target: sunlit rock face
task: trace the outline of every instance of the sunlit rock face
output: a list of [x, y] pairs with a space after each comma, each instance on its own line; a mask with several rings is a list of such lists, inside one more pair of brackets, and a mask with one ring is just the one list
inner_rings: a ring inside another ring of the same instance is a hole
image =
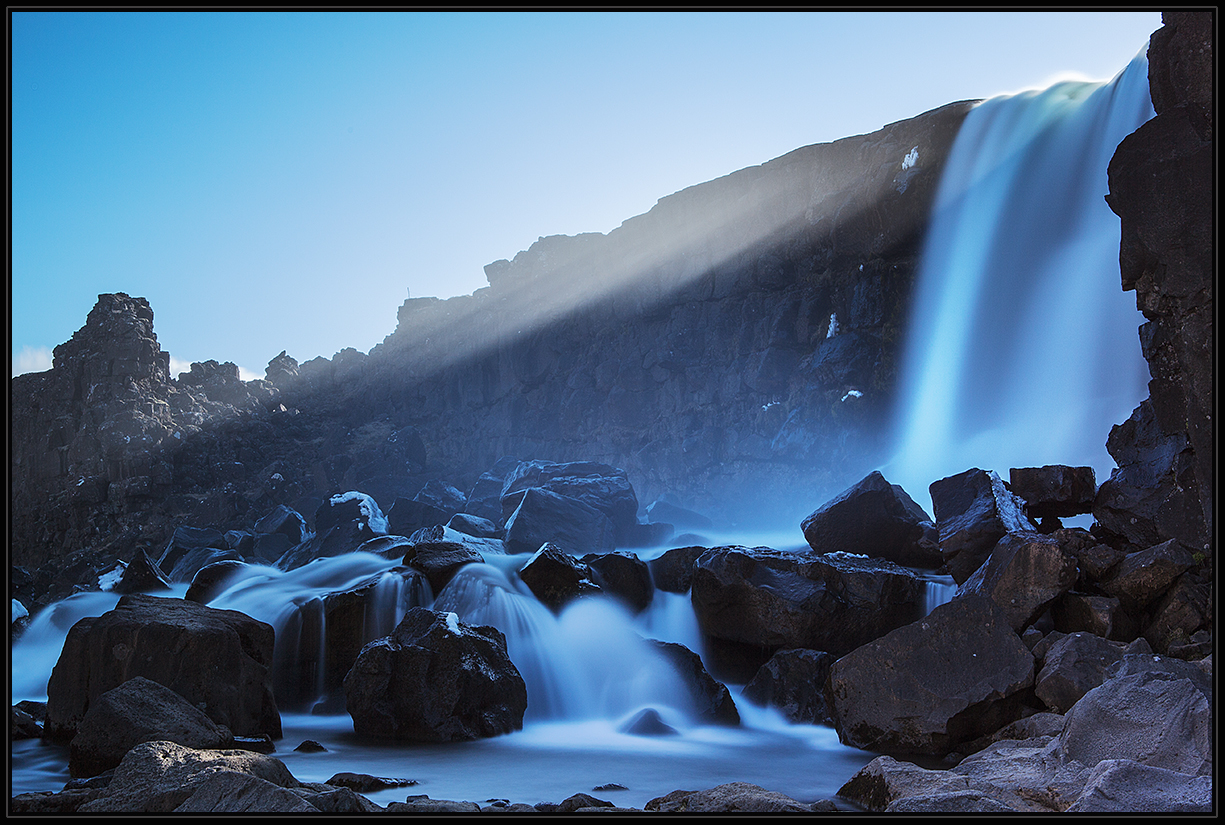
[[400, 308], [398, 328], [343, 380], [338, 369], [307, 371], [286, 397], [303, 410], [321, 393], [345, 399], [336, 410], [355, 426], [387, 416], [394, 427], [412, 424], [426, 441], [432, 467], [451, 468], [453, 483], [470, 485], [502, 456], [605, 462], [624, 470], [647, 501], [671, 491], [701, 511], [738, 505], [736, 517], [798, 517], [870, 469], [881, 447], [881, 430], [892, 400], [898, 350], [922, 235], [941, 164], [969, 104], [954, 104], [866, 135], [803, 148], [775, 160], [678, 192], [610, 233], [544, 237], [518, 255], [486, 266], [490, 287], [452, 299], [411, 298]]

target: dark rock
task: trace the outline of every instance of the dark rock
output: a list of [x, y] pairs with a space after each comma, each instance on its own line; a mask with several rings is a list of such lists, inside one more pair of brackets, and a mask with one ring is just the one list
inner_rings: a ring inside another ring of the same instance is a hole
[[1095, 473], [1092, 467], [1071, 467], [1064, 465], [1048, 465], [1034, 468], [1011, 468], [1010, 473], [1010, 489], [1013, 494], [1024, 500], [1026, 512], [1031, 518], [1067, 517], [1090, 512], [1097, 490]]
[[1173, 538], [1160, 544], [1139, 552], [1129, 554], [1114, 567], [1109, 577], [1100, 582], [1102, 589], [1131, 606], [1142, 608], [1164, 593], [1177, 578], [1195, 564], [1191, 554]]
[[204, 604], [208, 603], [245, 573], [251, 572], [250, 567], [245, 562], [234, 560], [223, 560], [203, 566], [193, 578], [184, 598], [187, 600]]
[[885, 753], [942, 755], [1019, 717], [1026, 691], [1034, 682], [1034, 660], [993, 600], [965, 595], [935, 608], [927, 617], [897, 629], [844, 655], [832, 665], [826, 689], [826, 701], [841, 742], [852, 746]]
[[768, 548], [730, 547], [711, 548], [696, 561], [691, 596], [700, 629], [711, 638], [754, 646], [765, 652], [759, 665], [779, 648], [809, 648], [842, 654], [920, 617], [922, 589], [919, 581], [912, 573], [885, 560], [871, 560], [849, 555], [780, 551]]
[[602, 592], [620, 600], [635, 613], [640, 613], [650, 605], [654, 594], [654, 587], [649, 566], [633, 554], [619, 553], [583, 556], [582, 562], [587, 565], [592, 581]]
[[638, 500], [624, 470], [593, 462], [573, 462], [560, 464], [537, 460], [520, 463], [507, 477], [502, 492], [502, 510], [505, 515], [509, 534], [510, 516], [517, 504], [510, 504], [516, 493], [530, 489], [542, 490], [579, 502], [603, 514], [618, 531], [637, 523]]
[[342, 772], [333, 775], [325, 784], [337, 787], [345, 788], [362, 793], [370, 793], [391, 788], [412, 786], [419, 784], [417, 780], [403, 778], [385, 777], [347, 772]]
[[444, 541], [409, 544], [403, 559], [403, 564], [419, 570], [425, 574], [433, 593], [437, 594], [442, 590], [460, 568], [470, 563], [481, 563], [485, 560], [480, 554], [470, 548], [458, 543]]
[[679, 735], [679, 731], [665, 723], [657, 711], [650, 707], [641, 711], [630, 720], [618, 728], [619, 732], [642, 736], [654, 736]]
[[308, 739], [299, 744], [294, 750], [295, 752], [312, 753], [325, 752], [329, 750], [317, 741]]
[[208, 717], [237, 735], [267, 734], [280, 737], [280, 717], [271, 687], [271, 667], [273, 659], [273, 631], [270, 626], [235, 611], [214, 609], [188, 601], [144, 595], [122, 596], [115, 608], [99, 617], [83, 619], [72, 626], [48, 683], [46, 735], [58, 739], [71, 739], [88, 709], [107, 691], [138, 675], [160, 683], [204, 710]]
[[1035, 695], [1056, 713], [1065, 713], [1086, 693], [1103, 682], [1109, 667], [1123, 658], [1125, 646], [1088, 633], [1078, 632], [1062, 637], [1045, 651], [1042, 667], [1036, 678]]
[[482, 538], [500, 538], [501, 530], [489, 519], [465, 513], [456, 513], [444, 526], [472, 536]]
[[157, 561], [158, 568], [164, 571], [172, 571], [184, 556], [193, 551], [204, 550], [229, 550], [224, 535], [221, 531], [211, 528], [197, 528], [181, 526], [174, 530], [171, 540]]
[[551, 543], [545, 543], [520, 570], [519, 576], [537, 598], [556, 613], [572, 600], [581, 596], [600, 592], [600, 588], [592, 581], [591, 572], [587, 565]]
[[392, 635], [368, 644], [358, 657], [344, 682], [348, 708], [357, 735], [405, 741], [438, 742], [473, 739], [508, 733], [521, 727], [527, 701], [525, 684], [507, 655], [504, 635], [494, 628], [465, 626], [452, 615], [413, 607]]
[[266, 367], [265, 374], [266, 380], [279, 386], [286, 386], [299, 375], [298, 362], [283, 349], [280, 354], [271, 359]]
[[[504, 540], [508, 553], [535, 553], [546, 543], [552, 543], [569, 552], [579, 554], [612, 552], [615, 548], [615, 527], [605, 514], [581, 501], [541, 488], [533, 487], [522, 491], [522, 498], [506, 519]], [[503, 497], [504, 504], [510, 497]]]
[[825, 701], [823, 687], [835, 658], [832, 654], [820, 651], [801, 649], [789, 649], [776, 652], [743, 689], [742, 696], [757, 704], [778, 709], [786, 719], [794, 723], [828, 725], [832, 722]]
[[675, 791], [665, 796], [649, 800], [644, 807], [646, 811], [662, 813], [790, 813], [811, 812], [809, 807], [783, 794], [767, 790], [754, 784], [735, 782], [700, 791]]
[[672, 665], [689, 689], [695, 713], [701, 721], [726, 725], [738, 725], [740, 721], [739, 713], [726, 686], [712, 678], [706, 670], [700, 657], [683, 645], [671, 642], [653, 641], [654, 645]]
[[132, 747], [143, 742], [166, 740], [191, 748], [220, 749], [233, 747], [234, 739], [229, 729], [215, 723], [202, 711], [173, 691], [153, 681], [137, 676], [100, 695], [92, 702], [77, 726], [77, 734], [71, 741], [69, 751], [69, 771], [73, 777], [91, 777], [118, 766], [124, 756]]
[[205, 567], [223, 561], [243, 561], [242, 555], [233, 549], [201, 548], [189, 551], [182, 556], [166, 576], [170, 581], [179, 583], [192, 581], [199, 571]]
[[150, 558], [146, 550], [142, 548], [138, 550], [132, 561], [128, 563], [119, 582], [114, 585], [113, 591], [121, 594], [166, 591], [171, 590], [171, 580], [162, 571], [154, 560]]
[[1057, 540], [1035, 533], [1011, 533], [1001, 538], [985, 562], [958, 588], [958, 595], [973, 594], [991, 597], [1006, 615], [1013, 629], [1019, 633], [1032, 624], [1061, 596], [1075, 584], [1077, 575], [1075, 558], [1066, 552]]
[[1189, 572], [1180, 576], [1155, 605], [1150, 606], [1148, 613], [1153, 617], [1143, 629], [1143, 635], [1155, 650], [1172, 653], [1174, 648], [1188, 643], [1196, 632], [1213, 629], [1213, 600], [1211, 583]]
[[307, 538], [309, 532], [304, 518], [294, 510], [284, 505], [277, 505], [274, 509], [255, 523], [254, 530], [256, 536], [278, 534], [286, 536], [292, 546], [300, 543]]
[[958, 584], [964, 583], [985, 560], [998, 541], [1008, 532], [1034, 530], [1033, 526], [1023, 515], [1023, 502], [1008, 491], [995, 473], [972, 468], [963, 473], [934, 482], [930, 486], [942, 553], [950, 574]]
[[712, 520], [704, 515], [661, 499], [657, 499], [644, 509], [649, 522], [672, 524], [676, 529], [689, 530], [709, 530], [714, 526]]
[[648, 563], [655, 587], [660, 590], [676, 593], [688, 593], [691, 587], [695, 561], [709, 548], [702, 546], [676, 547], [668, 550]]
[[843, 552], [890, 560], [900, 565], [933, 569], [941, 567], [943, 560], [938, 543], [934, 540], [932, 520], [898, 485], [889, 484], [879, 471], [874, 471], [865, 478], [827, 503], [803, 520], [801, 528], [810, 547], [820, 553]]
[[367, 540], [359, 545], [354, 552], [369, 552], [389, 559], [396, 558], [402, 558], [413, 544], [410, 538], [397, 535], [381, 535]]
[[1086, 632], [1115, 641], [1127, 641], [1135, 638], [1139, 631], [1139, 626], [1135, 618], [1123, 608], [1118, 598], [1068, 591], [1051, 605], [1051, 616], [1055, 629], [1063, 633]]
[[10, 729], [12, 742], [22, 739], [37, 738], [42, 737], [42, 727], [36, 719], [24, 710], [14, 706], [11, 710], [11, 724]]

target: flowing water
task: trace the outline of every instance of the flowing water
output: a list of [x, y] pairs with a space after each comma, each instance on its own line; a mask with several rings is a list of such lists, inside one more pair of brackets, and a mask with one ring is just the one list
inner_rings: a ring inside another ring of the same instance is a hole
[[[555, 615], [529, 595], [516, 573], [524, 557], [492, 555], [463, 569], [439, 594], [383, 557], [355, 552], [287, 572], [254, 566], [211, 603], [264, 620], [277, 629], [277, 670], [298, 694], [282, 708], [284, 736], [276, 751], [300, 781], [322, 781], [341, 771], [414, 779], [417, 785], [370, 794], [381, 805], [414, 794], [471, 801], [556, 802], [581, 791], [633, 808], [676, 789], [698, 790], [733, 781], [749, 781], [806, 802], [829, 796], [875, 755], [843, 746], [829, 727], [789, 724], [773, 711], [752, 706], [730, 685], [744, 724], [734, 728], [704, 724], [646, 637], [702, 648], [688, 596], [658, 592], [652, 605], [637, 617], [612, 601], [588, 598]], [[1108, 474], [1103, 443], [1111, 425], [1124, 421], [1144, 394], [1144, 371], [1136, 331], [1141, 319], [1119, 285], [1117, 220], [1103, 203], [1106, 164], [1118, 142], [1152, 115], [1143, 55], [1110, 83], [1060, 83], [1048, 90], [990, 100], [971, 111], [955, 144], [939, 194], [918, 288], [913, 341], [907, 357], [897, 459], [883, 471], [913, 495], [932, 481], [973, 466], [998, 470], [1043, 463], [1088, 464]], [[529, 703], [523, 730], [493, 739], [445, 745], [376, 744], [355, 738], [348, 715], [327, 700], [329, 671], [327, 607], [330, 594], [361, 590], [363, 640], [386, 635], [412, 605], [454, 612], [464, 623], [496, 625], [506, 635], [510, 656], [528, 684]], [[87, 592], [42, 610], [12, 648], [11, 701], [46, 699], [46, 682], [72, 623], [111, 610], [119, 596]], [[59, 790], [67, 779], [66, 748], [33, 740], [12, 743], [12, 792]], [[625, 734], [619, 728], [644, 708], [654, 708], [677, 735], [648, 737]], [[926, 576], [928, 609], [952, 596], [950, 578]], [[294, 751], [305, 738], [325, 745], [322, 754]], [[798, 534], [771, 546], [803, 543]], [[593, 790], [613, 782], [625, 790]]]
[[1144, 320], [1131, 293], [1122, 292], [1119, 268], [1120, 222], [1105, 202], [1108, 163], [1120, 141], [1154, 115], [1149, 98], [1146, 49], [1109, 83], [1065, 81], [1046, 89], [987, 100], [970, 113], [956, 139], [943, 174], [921, 264], [899, 395], [896, 454], [882, 472], [923, 504], [929, 483], [974, 467], [995, 471], [1007, 480], [1009, 468], [1059, 464], [1094, 467], [1100, 484], [1115, 466], [1104, 446], [1112, 425], [1123, 423], [1147, 393], [1147, 366], [1141, 354], [1138, 329]]

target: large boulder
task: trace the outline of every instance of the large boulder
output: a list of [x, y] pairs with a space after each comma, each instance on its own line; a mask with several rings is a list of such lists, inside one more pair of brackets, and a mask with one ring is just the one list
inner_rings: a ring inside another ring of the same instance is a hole
[[647, 563], [656, 589], [676, 593], [688, 593], [691, 588], [694, 565], [697, 560], [708, 548], [703, 545], [671, 548]]
[[1086, 693], [1102, 683], [1110, 666], [1121, 660], [1127, 651], [1126, 646], [1089, 633], [1078, 632], [1062, 636], [1044, 649], [1041, 668], [1036, 678], [1035, 695], [1056, 713], [1065, 713]]
[[503, 511], [509, 523], [509, 516], [515, 506], [514, 501], [517, 492], [533, 488], [540, 489], [578, 501], [602, 513], [619, 532], [637, 523], [638, 500], [624, 470], [595, 462], [556, 463], [535, 460], [522, 462], [507, 475], [501, 495]]
[[164, 740], [193, 748], [218, 749], [234, 747], [234, 738], [229, 729], [214, 722], [202, 711], [170, 689], [143, 677], [137, 676], [102, 694], [85, 713], [69, 748], [69, 771], [73, 777], [91, 777], [117, 767], [130, 748], [143, 742]]
[[587, 566], [593, 581], [604, 593], [621, 601], [635, 613], [640, 613], [648, 607], [653, 600], [654, 590], [650, 568], [634, 554], [618, 552], [605, 554], [584, 556], [582, 560]]
[[754, 647], [764, 652], [760, 664], [779, 648], [807, 648], [843, 654], [921, 616], [923, 587], [915, 575], [891, 562], [839, 553], [790, 552], [764, 547], [725, 546], [710, 549], [699, 558], [694, 569], [691, 598], [701, 631], [713, 639]]
[[745, 686], [741, 695], [757, 704], [775, 708], [786, 718], [794, 723], [829, 725], [830, 721], [823, 688], [836, 657], [827, 652], [803, 649], [788, 649], [776, 652]]
[[586, 564], [555, 545], [546, 542], [520, 569], [519, 576], [537, 598], [551, 610], [557, 612], [574, 599], [584, 595], [600, 592], [600, 588], [592, 579], [591, 571]]
[[484, 562], [484, 556], [470, 547], [457, 542], [439, 541], [408, 543], [403, 558], [403, 564], [420, 571], [425, 575], [434, 594], [439, 593], [459, 569], [467, 564]]
[[905, 566], [934, 569], [942, 566], [943, 560], [932, 520], [899, 485], [890, 484], [879, 471], [874, 471], [865, 478], [827, 503], [803, 520], [800, 527], [810, 547], [818, 553], [844, 552], [886, 559]]
[[1034, 526], [1023, 513], [1024, 502], [1010, 493], [995, 472], [973, 469], [932, 483], [929, 490], [933, 503], [941, 550], [949, 572], [958, 584], [964, 583], [985, 560], [999, 540], [1008, 532], [1033, 530]]
[[71, 739], [86, 712], [104, 693], [139, 675], [160, 683], [202, 709], [216, 723], [228, 727], [236, 736], [281, 735], [281, 720], [272, 688], [273, 628], [234, 610], [218, 610], [186, 600], [135, 594], [122, 597], [114, 609], [98, 617], [82, 619], [71, 628], [48, 683], [46, 735], [59, 739]]
[[505, 637], [496, 628], [461, 625], [455, 614], [412, 607], [391, 635], [365, 645], [344, 682], [347, 705], [357, 735], [402, 741], [443, 742], [502, 735], [521, 728], [527, 702], [526, 685], [507, 655]]
[[850, 746], [887, 753], [943, 755], [1020, 717], [1034, 677], [1034, 658], [1010, 625], [1006, 615], [990, 598], [964, 595], [934, 609], [927, 617], [896, 629], [840, 658], [831, 668], [826, 687], [826, 701], [839, 738]]
[[534, 553], [546, 543], [553, 543], [572, 553], [579, 554], [612, 552], [616, 547], [615, 526], [606, 514], [580, 500], [539, 487], [532, 487], [503, 498], [504, 504], [517, 494], [519, 501], [506, 519], [504, 541], [508, 553]]
[[966, 579], [958, 590], [959, 595], [972, 593], [992, 598], [1004, 612], [1014, 630], [1019, 633], [1032, 624], [1062, 595], [1073, 587], [1077, 577], [1076, 561], [1057, 540], [1035, 533], [1010, 533], [999, 540], [984, 563]]

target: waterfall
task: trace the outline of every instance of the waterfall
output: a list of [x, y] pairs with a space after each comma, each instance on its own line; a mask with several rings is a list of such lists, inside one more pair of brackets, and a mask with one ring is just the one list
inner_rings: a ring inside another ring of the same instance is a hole
[[941, 180], [919, 270], [896, 412], [894, 457], [881, 471], [921, 501], [932, 482], [977, 466], [1007, 476], [1009, 468], [1061, 464], [1094, 467], [1100, 483], [1114, 466], [1104, 446], [1111, 427], [1124, 421], [1146, 394], [1147, 366], [1140, 352], [1138, 329], [1143, 320], [1131, 296], [1121, 290], [1118, 220], [1106, 204], [1108, 162], [1120, 141], [1154, 115], [1149, 99], [1146, 48], [1110, 82], [1061, 81], [1047, 89], [989, 99], [972, 110], [959, 130]]

